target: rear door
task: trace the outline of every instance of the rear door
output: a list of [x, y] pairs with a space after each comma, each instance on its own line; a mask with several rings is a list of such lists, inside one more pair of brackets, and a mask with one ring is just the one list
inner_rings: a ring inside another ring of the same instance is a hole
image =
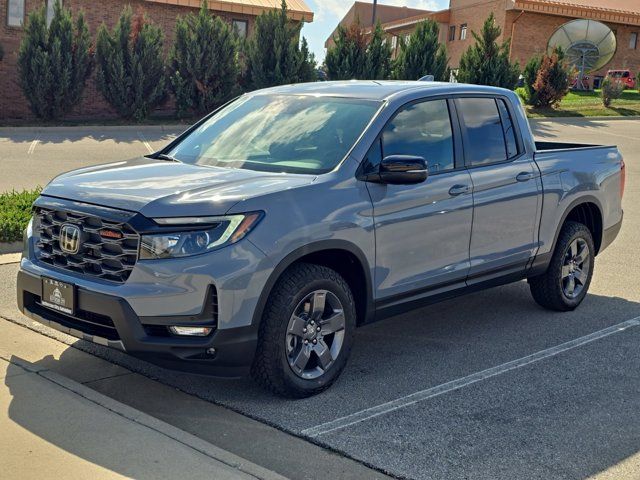
[[473, 183], [474, 214], [470, 246], [470, 267], [468, 283], [512, 273], [522, 272], [537, 248], [537, 232], [540, 215], [542, 187], [539, 170], [534, 161], [532, 152], [525, 152], [523, 141], [514, 121], [515, 116], [509, 101], [501, 97], [485, 97], [456, 98], [456, 106], [461, 125], [465, 155], [465, 162]]
[[384, 298], [391, 303], [396, 298], [423, 294], [446, 285], [450, 287], [457, 283], [463, 287], [469, 267], [469, 252], [473, 207], [470, 173], [464, 168], [461, 137], [457, 123], [451, 121], [450, 109], [454, 106], [446, 98], [411, 103], [401, 108], [387, 124], [365, 159], [366, 168], [375, 169], [383, 157], [391, 155], [410, 155], [424, 157], [428, 164], [429, 176], [425, 182], [417, 185], [391, 185], [372, 183], [367, 184], [374, 206], [376, 249], [375, 289], [377, 298]]

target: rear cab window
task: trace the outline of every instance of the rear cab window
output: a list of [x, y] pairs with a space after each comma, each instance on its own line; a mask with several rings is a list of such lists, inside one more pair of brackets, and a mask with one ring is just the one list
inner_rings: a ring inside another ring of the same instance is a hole
[[513, 159], [520, 153], [517, 140], [514, 123], [506, 103], [503, 99], [490, 97], [477, 98], [459, 98], [456, 102], [459, 116], [463, 129], [467, 166], [480, 166], [503, 162]]

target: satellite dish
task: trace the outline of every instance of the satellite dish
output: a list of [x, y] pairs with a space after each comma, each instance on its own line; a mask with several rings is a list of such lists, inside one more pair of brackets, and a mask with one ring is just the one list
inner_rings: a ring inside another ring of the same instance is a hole
[[566, 23], [558, 28], [550, 38], [548, 45], [548, 50], [550, 54], [555, 48], [559, 47], [565, 52], [566, 58], [570, 65], [574, 66], [578, 72], [578, 89], [585, 89], [583, 81], [586, 74], [599, 70], [611, 61], [616, 51], [617, 43], [614, 32], [606, 25], [598, 21], [582, 19], [578, 19]]

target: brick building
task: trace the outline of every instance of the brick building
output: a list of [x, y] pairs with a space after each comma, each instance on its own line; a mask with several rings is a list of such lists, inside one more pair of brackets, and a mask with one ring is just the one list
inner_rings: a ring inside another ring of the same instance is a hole
[[[48, 15], [52, 15], [54, 0], [0, 0], [0, 43], [4, 52], [4, 58], [0, 63], [0, 120], [32, 118], [29, 107], [17, 83], [17, 54], [23, 33], [23, 26], [30, 12], [46, 4]], [[110, 29], [115, 25], [125, 5], [130, 5], [135, 12], [141, 7], [152, 21], [163, 28], [165, 35], [165, 49], [168, 51], [173, 39], [176, 18], [198, 10], [201, 4], [200, 0], [62, 0], [64, 6], [74, 12], [83, 11], [91, 33], [94, 39], [99, 26], [103, 21]], [[208, 5], [213, 14], [221, 17], [234, 25], [241, 35], [251, 35], [256, 17], [265, 11], [280, 8], [281, 0], [209, 0]], [[69, 117], [108, 117], [116, 115], [103, 100], [95, 85], [93, 79], [89, 79], [81, 103]], [[289, 16], [294, 21], [313, 22], [313, 13], [303, 0], [288, 0]]]
[[[544, 52], [547, 48], [549, 39], [558, 28], [571, 20], [580, 19], [596, 20], [607, 25], [614, 31], [617, 42], [617, 50], [611, 61], [594, 75], [601, 76], [609, 69], [629, 69], [635, 74], [640, 71], [640, 43], [638, 37], [640, 30], [640, 0], [450, 0], [449, 8], [441, 11], [418, 11], [401, 7], [387, 7], [386, 17], [396, 14], [392, 20], [377, 16], [388, 35], [395, 55], [399, 50], [399, 40], [411, 34], [417, 23], [429, 17], [440, 23], [440, 41], [445, 43], [450, 60], [450, 67], [455, 70], [458, 66], [462, 54], [474, 41], [471, 31], [479, 32], [488, 15], [493, 12], [503, 33], [501, 41], [509, 38], [511, 57], [524, 65], [534, 54]], [[366, 34], [370, 33], [372, 25], [372, 7], [370, 3], [356, 2], [340, 24], [349, 25], [357, 16]], [[331, 36], [324, 45], [328, 47], [333, 43]]]

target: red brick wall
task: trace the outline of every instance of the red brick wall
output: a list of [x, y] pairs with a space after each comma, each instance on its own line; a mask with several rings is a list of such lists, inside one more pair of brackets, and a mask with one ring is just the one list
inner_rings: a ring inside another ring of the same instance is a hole
[[[188, 7], [148, 2], [141, 0], [130, 0], [126, 2], [119, 0], [64, 0], [64, 6], [75, 12], [83, 10], [93, 39], [103, 21], [110, 29], [114, 26], [123, 8], [128, 3], [134, 11], [141, 7], [153, 22], [161, 26], [165, 33], [165, 51], [168, 51], [173, 40], [176, 18], [196, 10]], [[0, 0], [0, 42], [4, 49], [4, 60], [0, 62], [0, 120], [29, 119], [33, 117], [17, 83], [17, 54], [23, 31], [22, 29], [7, 27], [7, 0]], [[115, 113], [103, 100], [95, 85], [94, 79], [90, 77], [81, 102], [68, 117], [73, 118], [103, 118], [116, 117]], [[249, 21], [249, 33], [251, 32], [254, 17], [241, 14], [230, 14], [214, 11], [213, 13], [229, 21], [233, 19], [245, 20]], [[43, 0], [26, 0], [26, 13], [38, 8], [43, 4]], [[170, 105], [164, 105], [164, 109], [170, 108]]]
[[[546, 15], [526, 12], [518, 18], [516, 12], [508, 12], [507, 24], [512, 24], [516, 19], [512, 44], [512, 58], [517, 59], [522, 66], [534, 55], [546, 51], [548, 40], [558, 27], [569, 21], [575, 20], [572, 18]], [[631, 32], [640, 33], [640, 27], [615, 24], [608, 24], [610, 28], [616, 31], [617, 45], [616, 53], [611, 62], [594, 75], [604, 76], [609, 69], [630, 69], [634, 77], [640, 72], [640, 39], [635, 50], [629, 47]]]

